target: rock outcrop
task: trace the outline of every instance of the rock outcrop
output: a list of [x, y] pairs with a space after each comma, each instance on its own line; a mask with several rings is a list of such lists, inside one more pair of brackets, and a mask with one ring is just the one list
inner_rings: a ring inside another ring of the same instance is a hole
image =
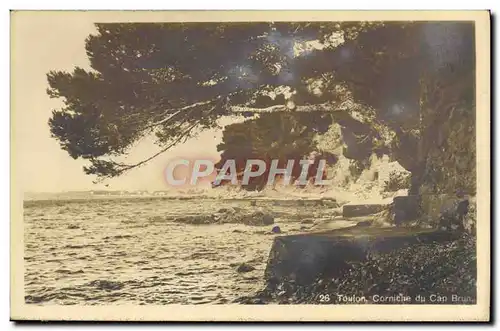
[[213, 214], [195, 215], [185, 216], [174, 219], [174, 222], [196, 225], [219, 224], [231, 223], [258, 226], [274, 225], [274, 217], [272, 214], [261, 211], [250, 212], [236, 207], [232, 208], [221, 208], [218, 212]]

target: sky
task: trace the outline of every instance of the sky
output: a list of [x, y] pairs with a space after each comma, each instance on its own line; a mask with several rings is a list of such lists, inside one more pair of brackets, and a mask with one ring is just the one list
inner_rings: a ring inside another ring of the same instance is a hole
[[[60, 148], [56, 139], [51, 138], [48, 123], [52, 110], [62, 107], [62, 101], [49, 98], [46, 92], [48, 85], [45, 75], [51, 70], [72, 71], [75, 65], [89, 70], [89, 63], [85, 51], [85, 39], [88, 35], [96, 32], [93, 22], [81, 16], [76, 20], [68, 15], [39, 13], [35, 15], [24, 16], [17, 13], [12, 16], [11, 91], [11, 101], [12, 177], [23, 192], [56, 192], [76, 190], [106, 189], [113, 190], [162, 190], [169, 189], [164, 180], [164, 170], [169, 160], [179, 157], [204, 157], [217, 158], [216, 145], [221, 141], [222, 131], [205, 131], [196, 138], [176, 147], [142, 167], [131, 171], [117, 178], [111, 179], [102, 184], [93, 184], [94, 177], [84, 174], [82, 167], [86, 164], [82, 159], [74, 160]], [[155, 153], [159, 148], [153, 144], [152, 139], [145, 138], [130, 152], [129, 162], [138, 161]]]

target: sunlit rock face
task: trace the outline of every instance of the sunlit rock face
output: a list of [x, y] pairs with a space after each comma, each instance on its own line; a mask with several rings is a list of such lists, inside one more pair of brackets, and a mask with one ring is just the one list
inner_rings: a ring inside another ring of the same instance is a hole
[[[326, 178], [332, 181], [332, 185], [328, 189], [330, 192], [342, 197], [341, 201], [352, 202], [367, 200], [375, 202], [380, 202], [394, 196], [407, 195], [410, 179], [410, 172], [386, 154], [380, 154], [372, 150], [371, 146], [364, 146], [363, 156], [359, 158], [352, 158], [352, 148], [358, 148], [356, 139], [360, 138], [353, 135], [346, 135], [347, 130], [343, 130], [339, 124], [335, 123], [330, 126], [328, 131], [317, 137], [317, 143], [318, 149], [326, 151], [337, 156], [337, 162], [327, 167], [327, 174]], [[350, 137], [355, 140], [349, 142]], [[346, 154], [350, 149], [351, 153]]]

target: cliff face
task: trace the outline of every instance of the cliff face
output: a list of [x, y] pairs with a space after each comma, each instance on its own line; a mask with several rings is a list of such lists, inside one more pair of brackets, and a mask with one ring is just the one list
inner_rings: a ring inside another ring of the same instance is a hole
[[437, 116], [430, 111], [427, 116], [437, 118], [436, 123], [439, 123], [439, 130], [425, 132], [422, 141], [422, 149], [425, 156], [422, 161], [423, 167], [419, 185], [419, 192], [422, 198], [421, 205], [422, 216], [432, 223], [436, 222], [446, 201], [456, 201], [458, 192], [466, 194], [470, 203], [465, 227], [475, 227], [476, 217], [475, 204], [476, 184], [476, 147], [475, 124], [475, 113], [474, 108], [457, 107], [451, 109], [442, 116]]
[[[420, 194], [455, 194], [457, 190], [473, 195], [476, 191], [476, 148], [475, 125], [475, 113], [474, 109], [459, 108], [453, 108], [448, 111], [439, 122], [439, 130], [425, 132], [422, 141], [424, 152]], [[438, 117], [431, 113], [426, 116], [433, 117]]]
[[[473, 63], [453, 70], [441, 71], [438, 75], [425, 79], [422, 85], [421, 116], [421, 137], [418, 148], [418, 167], [413, 171], [414, 179], [410, 193], [421, 195], [422, 199], [421, 206], [422, 216], [431, 222], [435, 222], [440, 210], [445, 206], [444, 202], [458, 199], [457, 193], [465, 194], [472, 206], [476, 190], [476, 136], [475, 81]], [[468, 223], [475, 223], [475, 208], [468, 207]]]
[[[419, 159], [416, 180], [420, 187], [420, 194], [455, 194], [459, 190], [471, 195], [475, 194], [476, 188], [475, 91], [475, 73], [474, 30], [473, 26], [454, 26], [447, 29], [439, 29], [444, 44], [429, 44], [425, 60], [431, 64], [422, 71], [420, 89], [421, 135], [418, 150]], [[426, 37], [432, 37], [432, 29]]]

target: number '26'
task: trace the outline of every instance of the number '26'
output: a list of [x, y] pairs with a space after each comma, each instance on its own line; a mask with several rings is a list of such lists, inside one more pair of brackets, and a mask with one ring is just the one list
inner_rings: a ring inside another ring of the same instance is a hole
[[330, 297], [329, 294], [320, 294], [319, 297], [319, 301], [322, 303], [328, 302], [330, 301]]

